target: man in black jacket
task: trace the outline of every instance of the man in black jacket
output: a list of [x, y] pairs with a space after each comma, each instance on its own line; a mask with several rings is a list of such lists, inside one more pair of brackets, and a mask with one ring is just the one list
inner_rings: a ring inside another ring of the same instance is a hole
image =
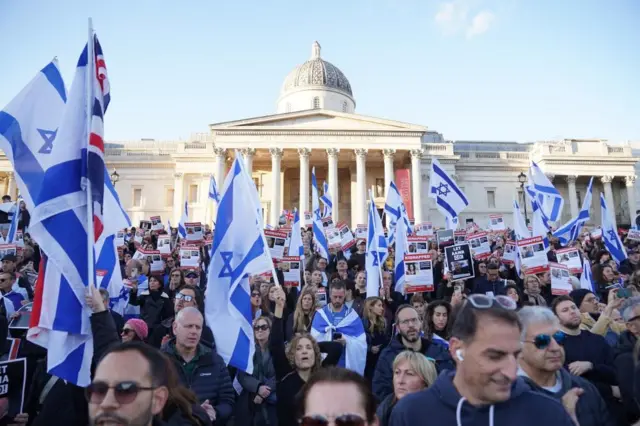
[[232, 414], [235, 394], [230, 377], [223, 359], [208, 347], [200, 343], [200, 339], [203, 327], [203, 317], [199, 310], [194, 307], [188, 307], [181, 310], [177, 315], [173, 324], [173, 331], [175, 338], [168, 342], [162, 349], [173, 360], [183, 384], [196, 394], [200, 404], [215, 425], [224, 425]]
[[630, 424], [636, 422], [640, 417], [640, 408], [636, 402], [634, 390], [634, 375], [630, 373], [634, 370], [635, 363], [634, 356], [634, 350], [637, 340], [640, 335], [640, 295], [629, 299], [621, 306], [620, 310], [622, 317], [626, 324], [627, 329], [620, 334], [614, 353], [614, 365], [622, 399], [624, 405], [627, 418]]

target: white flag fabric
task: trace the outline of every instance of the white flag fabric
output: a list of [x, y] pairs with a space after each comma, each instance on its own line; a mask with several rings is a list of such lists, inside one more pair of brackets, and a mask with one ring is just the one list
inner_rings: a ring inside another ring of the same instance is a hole
[[[407, 238], [406, 225], [404, 220], [398, 220], [395, 231], [395, 250], [394, 277], [396, 282], [395, 287], [395, 291], [404, 294], [404, 286], [406, 279], [404, 272], [405, 267], [404, 262], [404, 256], [407, 251], [408, 242]], [[404, 204], [400, 207], [404, 210]]]
[[329, 260], [328, 242], [324, 230], [320, 208], [317, 182], [315, 172], [315, 166], [312, 170], [312, 211], [313, 221], [312, 226], [313, 236], [313, 240], [316, 252], [325, 259]]
[[366, 287], [367, 291], [367, 297], [375, 296], [379, 296], [379, 290], [382, 284], [381, 279], [381, 270], [388, 255], [388, 247], [380, 217], [376, 209], [372, 192], [369, 191], [368, 227], [367, 246], [367, 250], [365, 260], [365, 266], [367, 283]]
[[453, 180], [440, 165], [437, 159], [433, 158], [431, 163], [430, 184], [429, 197], [435, 199], [436, 206], [443, 216], [447, 219], [450, 226], [457, 222], [457, 218], [462, 211], [469, 205], [469, 201], [465, 195]]
[[592, 272], [591, 270], [591, 266], [588, 259], [583, 258], [582, 261], [583, 262], [582, 273], [580, 279], [580, 288], [585, 289], [591, 291], [595, 294], [597, 294], [597, 287], [593, 280]]
[[544, 214], [550, 221], [554, 222], [560, 219], [564, 202], [560, 192], [555, 188], [551, 182], [536, 163], [532, 162], [529, 173], [529, 185], [535, 194], [535, 198], [537, 201]]
[[513, 205], [513, 226], [517, 241], [518, 240], [532, 237], [531, 236], [531, 232], [529, 231], [525, 221], [520, 211], [519, 203], [514, 198]]
[[411, 227], [402, 198], [394, 182], [392, 180], [389, 186], [386, 200], [384, 208], [385, 214], [388, 219], [388, 244], [391, 245], [395, 242], [395, 231], [397, 222], [402, 218], [405, 222], [405, 228], [407, 235], [411, 233]]
[[184, 206], [181, 217], [178, 224], [178, 233], [181, 239], [186, 239], [187, 233], [185, 224], [189, 221], [188, 205], [188, 201], [184, 201]]
[[296, 209], [294, 218], [294, 222], [292, 226], [290, 242], [289, 243], [289, 251], [288, 249], [289, 256], [300, 256], [303, 263], [304, 253], [304, 248], [302, 239], [302, 235], [299, 212]]
[[558, 238], [560, 242], [563, 246], [567, 246], [578, 238], [580, 232], [585, 223], [590, 219], [590, 211], [592, 196], [592, 188], [593, 178], [591, 178], [584, 198], [582, 207], [577, 217], [573, 218], [568, 222], [557, 229], [553, 234], [554, 236]]
[[607, 206], [604, 195], [601, 192], [600, 196], [601, 214], [602, 238], [606, 248], [610, 253], [612, 258], [619, 264], [625, 259], [627, 258], [626, 252], [615, 227], [611, 214]]
[[320, 198], [320, 201], [322, 201], [324, 207], [323, 210], [322, 217], [327, 217], [332, 216], [332, 212], [333, 206], [332, 199], [327, 182], [323, 182], [323, 194]]

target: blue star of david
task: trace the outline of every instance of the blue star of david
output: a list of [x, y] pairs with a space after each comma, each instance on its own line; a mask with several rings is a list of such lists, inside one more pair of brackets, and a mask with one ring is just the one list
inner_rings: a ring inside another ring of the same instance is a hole
[[435, 189], [438, 191], [438, 195], [446, 197], [450, 191], [448, 184], [440, 183], [438, 187]]
[[41, 129], [37, 129], [37, 130], [43, 139], [44, 143], [38, 152], [42, 154], [51, 154], [53, 147], [53, 143], [56, 137], [57, 133], [57, 129], [54, 131]]
[[608, 231], [607, 231], [609, 238], [612, 241], [616, 241], [617, 239], [617, 235], [615, 231], [614, 230], [610, 230]]
[[233, 269], [231, 265], [231, 261], [233, 258], [233, 252], [220, 252], [220, 254], [224, 263], [219, 275], [219, 278], [224, 278], [231, 277], [233, 274]]

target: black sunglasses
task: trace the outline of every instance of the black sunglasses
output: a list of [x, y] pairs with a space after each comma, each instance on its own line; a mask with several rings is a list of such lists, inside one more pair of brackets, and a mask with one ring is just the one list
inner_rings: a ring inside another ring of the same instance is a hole
[[265, 324], [261, 325], [258, 325], [254, 326], [254, 330], [257, 331], [267, 331], [269, 328], [269, 326]]
[[[367, 421], [358, 415], [354, 414], [344, 414], [336, 417], [332, 417], [333, 421], [336, 426], [365, 426]], [[299, 420], [299, 425], [304, 426], [326, 426], [330, 424], [330, 419], [320, 415], [316, 415], [314, 416], [305, 416]]]
[[566, 336], [565, 332], [559, 331], [552, 335], [544, 334], [540, 334], [534, 337], [533, 341], [527, 341], [528, 343], [532, 343], [536, 348], [541, 350], [547, 348], [551, 343], [552, 337], [558, 344], [562, 344]]
[[121, 334], [128, 335], [135, 332], [134, 331], [133, 329], [129, 329], [123, 328], [122, 332], [121, 333]]
[[90, 384], [85, 390], [85, 395], [88, 401], [93, 404], [101, 404], [110, 389], [114, 389], [114, 397], [118, 403], [124, 405], [133, 402], [140, 391], [148, 391], [155, 390], [155, 387], [143, 387], [132, 381], [127, 381], [118, 383], [114, 386], [110, 386], [104, 382], [97, 381]]
[[260, 297], [261, 295], [261, 293], [257, 292], [255, 292], [251, 294], [251, 297]]

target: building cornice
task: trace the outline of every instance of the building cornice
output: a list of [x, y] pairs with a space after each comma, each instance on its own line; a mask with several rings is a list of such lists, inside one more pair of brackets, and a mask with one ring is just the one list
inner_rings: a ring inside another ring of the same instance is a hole
[[360, 136], [374, 137], [379, 136], [404, 137], [421, 137], [424, 132], [418, 131], [399, 131], [377, 130], [356, 130], [350, 131], [320, 130], [316, 129], [310, 130], [297, 129], [293, 130], [273, 129], [275, 130], [265, 129], [250, 130], [242, 129], [217, 129], [212, 132], [214, 137], [217, 136], [335, 136], [339, 137]]

